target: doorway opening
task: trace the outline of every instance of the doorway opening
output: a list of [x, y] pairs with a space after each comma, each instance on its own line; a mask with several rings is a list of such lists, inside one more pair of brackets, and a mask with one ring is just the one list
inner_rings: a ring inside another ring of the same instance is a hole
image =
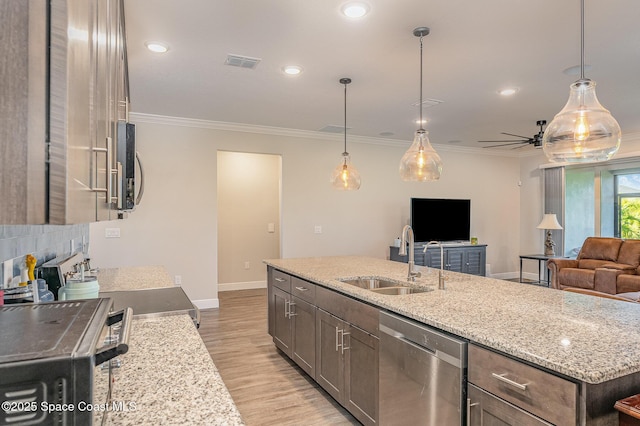
[[217, 151], [217, 172], [218, 290], [223, 291], [257, 288], [266, 288], [266, 268], [261, 260], [280, 257], [281, 221], [281, 178], [282, 160], [280, 155], [224, 151]]

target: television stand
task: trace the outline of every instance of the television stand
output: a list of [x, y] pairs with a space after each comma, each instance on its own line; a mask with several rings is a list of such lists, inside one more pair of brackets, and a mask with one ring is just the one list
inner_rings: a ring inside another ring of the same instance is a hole
[[[444, 269], [452, 271], [482, 276], [486, 276], [486, 244], [482, 244], [472, 245], [468, 243], [443, 243], [444, 265]], [[423, 251], [425, 243], [416, 243], [414, 250], [415, 264], [440, 269], [440, 247], [435, 245], [430, 245], [425, 254]], [[399, 247], [390, 246], [390, 260], [407, 263], [408, 256], [399, 256]]]

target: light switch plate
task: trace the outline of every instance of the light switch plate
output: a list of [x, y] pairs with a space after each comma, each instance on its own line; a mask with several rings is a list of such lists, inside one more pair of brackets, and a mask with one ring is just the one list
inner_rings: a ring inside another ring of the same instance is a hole
[[314, 228], [314, 233], [317, 234], [322, 234], [322, 226], [318, 225], [317, 224]]
[[273, 223], [268, 223], [268, 232], [270, 233], [274, 233], [275, 231], [275, 224]]

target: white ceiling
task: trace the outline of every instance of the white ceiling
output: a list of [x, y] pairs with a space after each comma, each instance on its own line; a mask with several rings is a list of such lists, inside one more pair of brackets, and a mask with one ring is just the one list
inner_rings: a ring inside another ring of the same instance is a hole
[[[349, 134], [382, 138], [381, 132], [394, 133], [386, 138], [410, 142], [417, 127], [419, 91], [419, 39], [412, 34], [415, 27], [430, 26], [431, 34], [424, 39], [424, 97], [442, 100], [442, 104], [424, 109], [431, 141], [435, 144], [451, 144], [479, 147], [478, 139], [513, 139], [499, 133], [505, 132], [528, 136], [537, 133], [536, 120], [550, 120], [567, 102], [570, 84], [579, 77], [565, 75], [562, 70], [580, 63], [580, 5], [578, 0], [367, 0], [372, 11], [361, 20], [350, 20], [340, 14], [341, 0], [125, 0], [132, 108], [134, 112], [313, 131], [329, 125], [344, 127], [344, 88], [337, 80], [349, 76], [347, 115]], [[585, 75], [596, 82], [599, 100], [618, 120], [624, 134], [640, 132], [640, 6], [637, 0], [586, 0], [585, 62], [591, 66]], [[224, 65], [227, 53], [263, 59], [254, 71]], [[145, 49], [145, 41], [164, 41], [171, 49], [165, 54], [154, 54]], [[286, 76], [280, 69], [286, 64], [298, 64], [305, 70], [297, 77]], [[496, 91], [511, 85], [521, 89], [511, 98], [500, 97]]]

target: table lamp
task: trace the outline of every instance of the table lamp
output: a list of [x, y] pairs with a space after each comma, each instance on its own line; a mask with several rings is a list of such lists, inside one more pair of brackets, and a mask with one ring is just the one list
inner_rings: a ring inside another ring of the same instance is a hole
[[545, 248], [544, 255], [547, 256], [555, 256], [555, 243], [551, 237], [551, 230], [559, 230], [563, 229], [557, 220], [556, 214], [545, 214], [542, 220], [536, 228], [546, 230]]

